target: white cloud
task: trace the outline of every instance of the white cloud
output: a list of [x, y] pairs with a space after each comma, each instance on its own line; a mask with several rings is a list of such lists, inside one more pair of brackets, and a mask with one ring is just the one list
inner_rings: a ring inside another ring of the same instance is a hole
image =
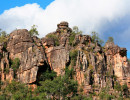
[[41, 37], [45, 36], [46, 34], [52, 31], [55, 31], [56, 27], [57, 24], [61, 21], [67, 21], [69, 22], [71, 27], [76, 25], [77, 26], [86, 33], [89, 33], [94, 30], [100, 33], [102, 33], [105, 31], [107, 31], [107, 24], [118, 21], [126, 16], [130, 11], [129, 7], [130, 5], [130, 0], [56, 0], [49, 5], [48, 5], [46, 9], [42, 9], [39, 5], [35, 3], [33, 4], [27, 4], [21, 7], [17, 7], [7, 10], [2, 14], [0, 16], [0, 28], [7, 31], [7, 32], [11, 32], [13, 30], [17, 28], [25, 28], [30, 29], [30, 27], [34, 24], [38, 26], [38, 29]]

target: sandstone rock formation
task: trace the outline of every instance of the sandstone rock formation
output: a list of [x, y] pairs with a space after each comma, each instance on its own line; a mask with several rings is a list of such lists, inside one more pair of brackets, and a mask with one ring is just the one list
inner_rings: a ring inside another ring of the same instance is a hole
[[127, 56], [127, 52], [126, 48], [121, 48], [116, 45], [112, 42], [107, 42], [109, 43], [106, 43], [105, 47], [106, 53], [105, 51], [107, 59], [107, 63], [108, 69], [111, 67], [113, 67], [113, 72], [117, 77], [118, 79], [121, 83], [122, 85], [125, 81], [129, 87], [130, 86], [130, 82], [129, 84], [130, 78], [129, 80], [130, 76], [130, 69], [128, 65]]
[[[65, 73], [65, 69], [66, 67], [71, 68], [73, 68], [75, 73], [73, 77], [77, 81], [79, 85], [83, 87], [84, 93], [85, 94], [89, 94], [87, 93], [91, 92], [94, 88], [97, 93], [102, 90], [101, 89], [102, 87], [106, 87], [109, 81], [109, 87], [114, 90], [114, 82], [117, 81], [122, 85], [126, 83], [129, 88], [130, 88], [130, 67], [128, 64], [127, 58], [126, 54], [127, 52], [126, 48], [121, 48], [113, 43], [114, 42], [107, 42], [104, 47], [104, 48], [100, 46], [98, 42], [93, 42], [91, 36], [87, 35], [77, 34], [75, 33], [73, 38], [70, 44], [70, 38], [71, 40], [73, 30], [70, 28], [68, 22], [61, 22], [61, 23], [57, 25], [57, 28], [55, 32], [51, 33], [50, 32], [47, 36], [40, 39], [38, 37], [34, 36], [32, 38], [27, 29], [21, 29], [13, 31], [9, 36], [8, 41], [5, 43], [0, 44], [0, 79], [3, 81], [9, 80], [10, 81], [14, 79], [15, 79], [21, 82], [29, 84], [36, 84], [39, 80], [40, 74], [45, 72], [48, 68], [53, 71], [57, 72], [57, 75], [64, 75]], [[16, 72], [12, 67], [11, 62], [12, 61], [17, 58], [18, 58], [20, 62], [19, 67]], [[70, 52], [74, 51], [72, 50], [77, 50], [77, 52], [76, 57], [72, 58], [70, 56]], [[71, 65], [73, 60], [75, 64]], [[118, 79], [114, 80], [114, 78], [115, 77]]]
[[13, 77], [14, 73], [13, 74], [12, 70], [11, 65], [9, 65], [10, 60], [12, 60], [12, 62], [15, 58], [19, 58], [20, 62], [20, 65], [18, 70], [16, 74], [18, 80], [24, 83], [31, 83], [36, 82], [37, 78], [38, 69], [41, 67], [47, 67], [45, 66], [44, 66], [47, 62], [45, 55], [45, 53], [41, 45], [38, 44], [37, 40], [32, 38], [29, 33], [26, 29], [22, 29], [24, 30], [16, 30], [11, 33], [9, 39], [7, 43], [7, 52], [6, 56], [3, 57], [3, 59], [1, 59], [1, 65], [2, 71], [6, 69], [8, 66], [9, 71], [10, 69], [9, 74], [9, 75], [11, 78], [6, 77], [5, 80], [7, 79], [12, 80], [14, 76]]

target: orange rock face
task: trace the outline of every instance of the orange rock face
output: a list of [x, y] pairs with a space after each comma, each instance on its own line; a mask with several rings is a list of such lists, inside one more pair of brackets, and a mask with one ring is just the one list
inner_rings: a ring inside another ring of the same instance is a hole
[[63, 75], [64, 73], [65, 68], [67, 63], [68, 63], [69, 59], [69, 53], [68, 52], [64, 47], [60, 46], [58, 47], [51, 47], [46, 49], [46, 52], [49, 64], [52, 70], [53, 70], [58, 73], [56, 74], [58, 75]]
[[[22, 29], [16, 30], [11, 33], [9, 37], [8, 42], [1, 44], [0, 45], [0, 78], [3, 82], [7, 80], [11, 82], [11, 80], [15, 79], [18, 81], [29, 84], [31, 87], [35, 88], [36, 84], [39, 80], [41, 74], [45, 72], [46, 72], [47, 69], [57, 72], [57, 75], [64, 75], [65, 73], [65, 69], [66, 67], [75, 69], [74, 70], [74, 76], [73, 74], [74, 79], [78, 82], [79, 86], [83, 88], [83, 93], [87, 95], [90, 91], [91, 93], [94, 88], [97, 93], [102, 90], [100, 89], [109, 85], [109, 86], [111, 90], [114, 89], [114, 81], [118, 82], [122, 85], [126, 83], [129, 88], [130, 88], [130, 65], [128, 64], [127, 57], [126, 55], [127, 51], [125, 48], [121, 48], [113, 43], [114, 42], [107, 42], [103, 49], [99, 43], [97, 42], [99, 41], [93, 42], [91, 37], [88, 35], [76, 34], [72, 38], [73, 34], [71, 34], [72, 30], [67, 22], [61, 22], [61, 23], [57, 25], [57, 28], [55, 32], [51, 33], [49, 33], [50, 37], [45, 37], [41, 39], [35, 36], [31, 37], [29, 33], [26, 29]], [[18, 58], [20, 62], [19, 67], [15, 73], [12, 67], [11, 62], [16, 58]], [[76, 56], [72, 57], [71, 57], [69, 53], [77, 49]], [[4, 46], [6, 43], [7, 47], [5, 49]], [[74, 64], [72, 64], [73, 59], [75, 61]], [[14, 77], [16, 74], [16, 78]], [[116, 80], [113, 78], [117, 78]]]
[[129, 74], [130, 70], [130, 69], [128, 65], [127, 56], [126, 57], [127, 53], [126, 55], [127, 50], [125, 48], [121, 48], [116, 45], [115, 44], [110, 42], [111, 43], [106, 43], [105, 49], [106, 47], [106, 53], [108, 65], [108, 67], [112, 66], [114, 74], [118, 77], [116, 78], [120, 81], [120, 85], [121, 83], [122, 85], [126, 83], [129, 84], [130, 82], [129, 77], [130, 79], [130, 72]]

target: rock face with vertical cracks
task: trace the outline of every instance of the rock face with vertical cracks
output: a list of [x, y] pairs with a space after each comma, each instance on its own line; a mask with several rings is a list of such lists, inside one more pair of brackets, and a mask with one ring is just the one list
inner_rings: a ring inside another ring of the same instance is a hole
[[[107, 42], [104, 47], [100, 47], [102, 46], [97, 42], [99, 41], [93, 41], [93, 39], [88, 35], [84, 35], [76, 33], [75, 32], [77, 31], [72, 30], [69, 26], [68, 22], [61, 22], [61, 23], [57, 25], [57, 27], [56, 31], [51, 33], [47, 34], [47, 36], [42, 38], [41, 39], [35, 36], [31, 37], [27, 29], [21, 29], [13, 31], [9, 36], [7, 42], [3, 43], [0, 44], [0, 79], [3, 81], [8, 80], [10, 81], [14, 79], [14, 78], [19, 81], [23, 83], [31, 84], [35, 84], [39, 81], [40, 77], [40, 75], [46, 71], [48, 69], [57, 72], [57, 75], [64, 75], [66, 66], [70, 69], [72, 68], [74, 72], [73, 78], [78, 82], [79, 86], [79, 87], [83, 87], [83, 93], [86, 94], [93, 92], [93, 88], [96, 93], [99, 93], [103, 87], [109, 86], [109, 87], [113, 92], [114, 94], [114, 87], [117, 82], [121, 84], [122, 85], [126, 83], [127, 83], [128, 88], [130, 89], [130, 66], [128, 63], [127, 56], [127, 52], [126, 48], [121, 48], [113, 43], [114, 42]], [[12, 63], [16, 58], [20, 59], [19, 60], [19, 66], [16, 71], [15, 69], [14, 71]]]
[[58, 75], [63, 75], [64, 73], [64, 72], [66, 65], [69, 61], [69, 53], [65, 48], [61, 46], [56, 46], [58, 47], [54, 47], [46, 49], [46, 52], [49, 64], [52, 70], [53, 70], [58, 73], [56, 74]]
[[36, 81], [38, 79], [36, 79], [39, 66], [40, 67], [45, 67], [44, 64], [45, 61], [46, 63], [46, 59], [44, 51], [42, 45], [39, 44], [41, 44], [38, 38], [34, 37], [34, 38], [31, 37], [29, 33], [26, 29], [22, 29], [24, 30], [17, 30], [13, 31], [10, 35], [9, 40], [7, 44], [7, 49], [9, 53], [9, 57], [12, 61], [16, 58], [19, 58], [20, 62], [20, 65], [18, 70], [16, 74], [19, 81], [23, 82], [24, 83], [32, 83]]
[[113, 67], [113, 71], [115, 75], [116, 75], [118, 79], [121, 83], [122, 84], [127, 83], [127, 84], [130, 88], [130, 67], [128, 65], [127, 56], [127, 52], [126, 48], [121, 48], [113, 43], [114, 42], [107, 42], [105, 45], [105, 51], [107, 52], [105, 52], [107, 59], [107, 66], [109, 70], [112, 66]]

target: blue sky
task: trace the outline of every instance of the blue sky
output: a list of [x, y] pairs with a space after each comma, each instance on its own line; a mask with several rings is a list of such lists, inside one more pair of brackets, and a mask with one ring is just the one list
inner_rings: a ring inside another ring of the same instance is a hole
[[9, 33], [15, 29], [22, 28], [30, 29], [33, 24], [37, 25], [40, 36], [38, 37], [42, 37], [44, 36], [48, 33], [56, 30], [56, 25], [61, 21], [68, 21], [70, 25], [70, 27], [77, 26], [85, 33], [83, 34], [89, 34], [93, 31], [94, 31], [98, 32], [101, 38], [105, 41], [111, 36], [114, 37], [115, 44], [116, 44], [122, 47], [126, 47], [128, 51], [128, 58], [130, 58], [130, 8], [129, 10], [130, 4], [130, 0], [2, 0], [0, 4], [0, 28], [7, 31], [7, 33]]
[[36, 3], [40, 4], [40, 5], [44, 10], [46, 7], [47, 6], [53, 1], [55, 0], [2, 0], [0, 4], [0, 14], [4, 12], [4, 10], [9, 10], [7, 9], [13, 8], [17, 6], [24, 6], [25, 4], [29, 4]]

